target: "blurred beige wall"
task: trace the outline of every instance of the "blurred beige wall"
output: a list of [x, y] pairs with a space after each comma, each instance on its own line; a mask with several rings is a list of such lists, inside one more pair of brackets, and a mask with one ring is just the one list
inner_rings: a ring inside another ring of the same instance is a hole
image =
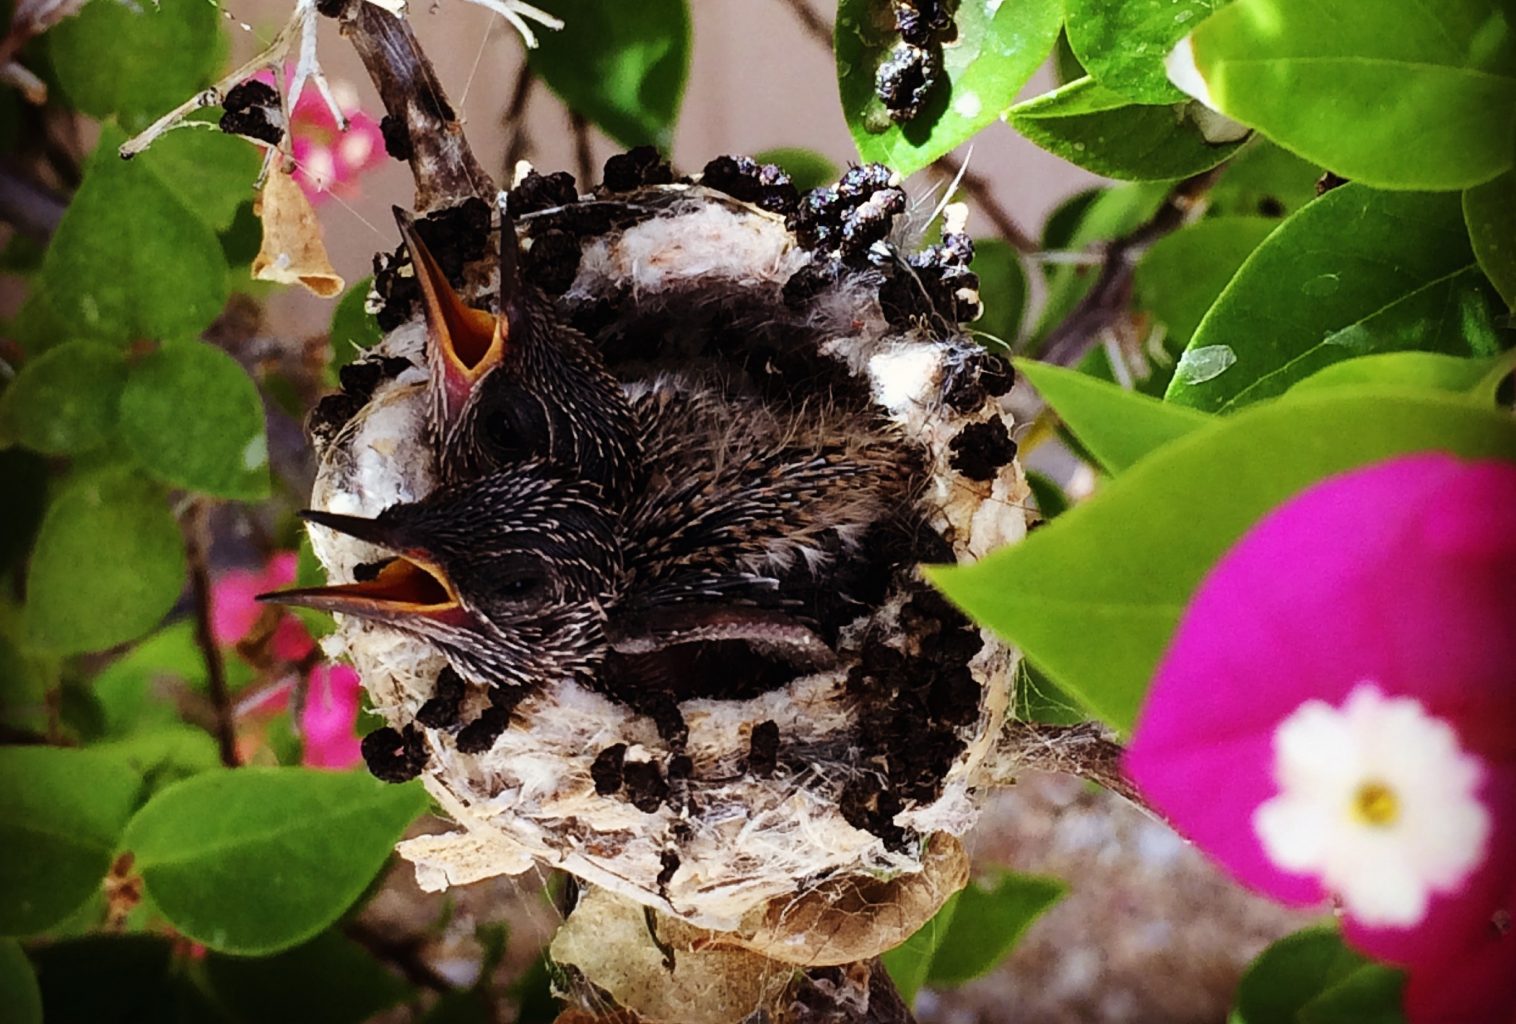
[[[838, 102], [832, 56], [801, 25], [788, 0], [693, 0], [693, 61], [672, 157], [681, 172], [697, 170], [711, 157], [726, 153], [750, 153], [782, 145], [812, 148], [842, 166], [856, 157]], [[411, 17], [418, 36], [466, 124], [475, 152], [490, 172], [501, 177], [507, 131], [500, 121], [524, 54], [521, 40], [499, 17], [461, 0], [438, 0], [430, 6], [413, 0]], [[1050, 208], [1063, 197], [1098, 180], [1025, 142], [1004, 125], [993, 125], [961, 150], [974, 170], [989, 179], [1001, 204], [1034, 234]], [[405, 166], [392, 161], [364, 178], [361, 196], [345, 205], [330, 200], [319, 209], [335, 266], [349, 282], [367, 275], [372, 252], [397, 244], [389, 206], [410, 204], [410, 182]], [[548, 90], [538, 86], [527, 110], [528, 159], [541, 170], [574, 169], [574, 142], [562, 107]], [[319, 53], [328, 76], [353, 86], [363, 109], [377, 117], [383, 112], [361, 65], [332, 22], [322, 21]], [[239, 55], [252, 53], [260, 39], [271, 38], [290, 10], [289, 0], [227, 0]], [[300, 333], [323, 328], [330, 305], [290, 294], [273, 302], [275, 326]], [[619, 148], [598, 135], [593, 144], [596, 166]], [[821, 0], [798, 0], [830, 24], [834, 6]], [[1052, 86], [1045, 70], [1027, 87], [1028, 94]], [[983, 217], [970, 217], [971, 234], [991, 232]], [[235, 28], [238, 21], [252, 25], [251, 33]]]

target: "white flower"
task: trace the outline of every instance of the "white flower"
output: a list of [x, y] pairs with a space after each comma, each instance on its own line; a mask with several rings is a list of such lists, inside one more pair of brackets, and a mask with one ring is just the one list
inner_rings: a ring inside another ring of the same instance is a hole
[[1411, 927], [1423, 920], [1431, 894], [1455, 890], [1482, 861], [1490, 828], [1490, 814], [1476, 796], [1484, 771], [1478, 758], [1463, 751], [1456, 730], [1408, 697], [1386, 698], [1373, 683], [1357, 685], [1340, 709], [1319, 701], [1307, 701], [1279, 725], [1274, 734], [1275, 778], [1281, 792], [1258, 807], [1251, 821], [1267, 855], [1284, 871], [1316, 875], [1359, 921], [1368, 926]]

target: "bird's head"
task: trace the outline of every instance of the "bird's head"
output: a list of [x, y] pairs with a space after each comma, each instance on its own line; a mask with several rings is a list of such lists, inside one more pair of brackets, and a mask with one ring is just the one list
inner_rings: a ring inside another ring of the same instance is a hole
[[337, 612], [379, 622], [432, 642], [464, 676], [482, 684], [528, 686], [592, 672], [604, 652], [605, 611], [620, 586], [622, 567], [613, 518], [582, 485], [556, 477], [539, 463], [529, 463], [513, 471], [441, 488], [419, 502], [392, 506], [373, 519], [319, 511], [302, 512], [305, 521], [371, 543], [391, 555], [369, 578], [354, 583], [277, 592], [261, 599]]
[[467, 479], [510, 468], [523, 460], [537, 458], [552, 462], [607, 495], [625, 497], [635, 472], [637, 439], [629, 402], [590, 341], [561, 318], [550, 299], [522, 277], [519, 242], [514, 221], [501, 210], [499, 292], [494, 313], [468, 306], [457, 293], [406, 213], [396, 208], [396, 218], [411, 257], [422, 299], [428, 333], [427, 360], [430, 380], [432, 426], [443, 480]]

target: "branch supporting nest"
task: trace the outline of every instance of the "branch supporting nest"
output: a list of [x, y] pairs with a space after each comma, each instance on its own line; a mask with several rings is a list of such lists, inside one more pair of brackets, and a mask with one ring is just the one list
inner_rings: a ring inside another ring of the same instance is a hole
[[334, 12], [331, 5], [323, 9], [340, 21], [342, 34], [352, 43], [374, 83], [387, 113], [404, 126], [410, 145], [410, 164], [416, 184], [415, 210], [419, 214], [455, 205], [473, 196], [491, 200], [496, 191], [496, 185], [474, 155], [430, 61], [423, 54], [409, 23], [364, 0], [338, 0]]
[[1140, 808], [1147, 809], [1141, 795], [1123, 773], [1120, 762], [1124, 749], [1104, 725], [1094, 722], [1066, 725], [1013, 721], [1006, 724], [999, 743], [981, 769], [985, 784], [1000, 787], [1014, 785], [1020, 775], [1030, 771], [1070, 774], [1095, 783], [1120, 795]]

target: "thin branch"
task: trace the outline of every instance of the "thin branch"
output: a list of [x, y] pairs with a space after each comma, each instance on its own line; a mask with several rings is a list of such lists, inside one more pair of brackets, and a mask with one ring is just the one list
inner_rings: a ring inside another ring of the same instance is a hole
[[1012, 786], [1020, 774], [1033, 771], [1069, 774], [1094, 782], [1122, 796], [1140, 808], [1148, 809], [1140, 794], [1122, 772], [1120, 762], [1123, 749], [1106, 727], [1096, 722], [1062, 725], [1017, 721], [1007, 723], [996, 748], [981, 770], [985, 784], [992, 786]]
[[1129, 312], [1135, 264], [1153, 243], [1196, 219], [1204, 212], [1206, 196], [1223, 171], [1221, 166], [1180, 181], [1170, 192], [1160, 208], [1148, 221], [1106, 245], [1100, 272], [1091, 288], [1069, 314], [1046, 336], [1039, 358], [1046, 362], [1067, 366], [1076, 364], [1099, 339], [1102, 333]]
[[576, 167], [580, 191], [588, 190], [594, 178], [594, 163], [590, 146], [589, 127], [587, 119], [576, 111], [569, 110], [570, 117], [575, 146]]
[[236, 752], [235, 713], [228, 688], [224, 658], [215, 638], [212, 623], [211, 589], [208, 566], [210, 537], [207, 504], [198, 500], [191, 503], [185, 515], [184, 529], [195, 624], [195, 636], [207, 669], [208, 690], [214, 712], [214, 734], [217, 740], [221, 761], [228, 767], [237, 767], [240, 763]]
[[988, 218], [1002, 238], [1015, 249], [1026, 254], [1033, 254], [1040, 251], [1041, 245], [1023, 230], [994, 196], [993, 189], [988, 180], [971, 170], [965, 170], [962, 162], [950, 154], [938, 159], [934, 166], [942, 168], [948, 178], [958, 177], [960, 188], [972, 198], [977, 206]]
[[806, 0], [781, 0], [789, 7], [796, 18], [814, 41], [830, 50], [833, 45], [833, 31], [830, 25], [810, 7]]
[[372, 79], [387, 113], [405, 126], [410, 142], [410, 164], [416, 184], [415, 210], [419, 213], [452, 206], [474, 196], [490, 200], [496, 192], [495, 184], [476, 159], [430, 61], [423, 55], [409, 22], [365, 0], [337, 0], [332, 6], [323, 5], [324, 13], [335, 7], [333, 15], [340, 21], [342, 34], [350, 40]]
[[502, 124], [509, 132], [504, 155], [502, 179], [509, 184], [513, 179], [515, 166], [528, 153], [528, 143], [525, 128], [525, 113], [527, 105], [537, 79], [529, 64], [524, 59], [517, 76], [509, 102], [502, 116]]
[[343, 924], [343, 933], [376, 958], [393, 966], [413, 985], [441, 993], [452, 992], [456, 987], [420, 954], [422, 942], [415, 937], [395, 938], [357, 918]]

